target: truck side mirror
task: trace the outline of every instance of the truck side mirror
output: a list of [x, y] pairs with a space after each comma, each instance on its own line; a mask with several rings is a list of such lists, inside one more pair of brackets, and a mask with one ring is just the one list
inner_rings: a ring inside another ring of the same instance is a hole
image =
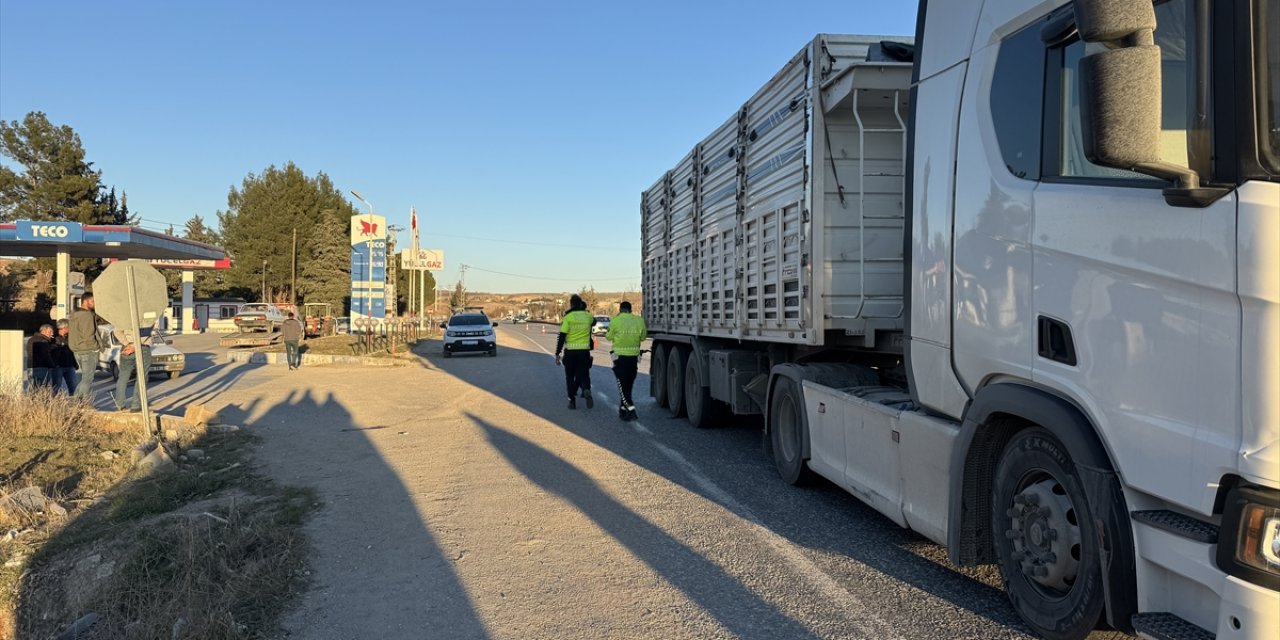
[[1162, 78], [1160, 49], [1154, 42], [1156, 19], [1152, 0], [1074, 0], [1073, 5], [1077, 30], [1082, 41], [1107, 44], [1108, 49], [1085, 56], [1080, 63], [1080, 85], [1083, 149], [1086, 157], [1096, 165], [1130, 170], [1174, 182], [1174, 187], [1162, 191], [1167, 203], [1178, 207], [1205, 207], [1229, 192], [1225, 189], [1201, 187], [1199, 175], [1194, 170], [1160, 160]]

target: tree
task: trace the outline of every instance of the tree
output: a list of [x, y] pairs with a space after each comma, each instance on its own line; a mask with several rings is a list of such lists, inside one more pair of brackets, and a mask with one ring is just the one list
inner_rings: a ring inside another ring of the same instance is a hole
[[451, 309], [460, 309], [466, 306], [466, 292], [462, 283], [458, 282], [453, 293], [450, 298], [450, 305]]
[[20, 219], [72, 221], [91, 224], [104, 222], [99, 204], [100, 175], [85, 158], [85, 153], [78, 135], [68, 126], [53, 126], [43, 112], [29, 112], [22, 121], [0, 122], [0, 155], [12, 160], [22, 169], [21, 173], [0, 164], [0, 222]]
[[596, 314], [600, 301], [600, 296], [593, 287], [584, 286], [578, 293], [578, 294], [586, 304], [586, 308], [589, 313]]
[[229, 292], [254, 299], [261, 296], [264, 260], [271, 264], [266, 274], [266, 298], [279, 301], [287, 299], [292, 277], [291, 268], [294, 229], [297, 233], [298, 300], [312, 302], [328, 302], [340, 310], [350, 290], [349, 219], [356, 211], [322, 172], [311, 178], [291, 162], [280, 168], [271, 165], [261, 175], [249, 174], [239, 188], [231, 187], [228, 196], [228, 209], [217, 213], [222, 245], [233, 259], [233, 267], [224, 274]]

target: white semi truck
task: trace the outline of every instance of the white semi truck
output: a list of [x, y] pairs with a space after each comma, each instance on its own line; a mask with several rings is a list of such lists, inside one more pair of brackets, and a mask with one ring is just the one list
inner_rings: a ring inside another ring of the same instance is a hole
[[893, 520], [945, 546], [953, 563], [997, 563], [1014, 607], [1030, 627], [1047, 638], [1080, 638], [1101, 625], [1154, 638], [1280, 638], [1280, 48], [1280, 0], [1000, 0], [921, 3], [915, 38], [819, 35], [727, 120], [642, 194], [644, 312], [653, 340], [650, 388], [659, 405], [703, 428], [738, 415], [762, 414], [777, 471], [790, 483], [821, 474]]

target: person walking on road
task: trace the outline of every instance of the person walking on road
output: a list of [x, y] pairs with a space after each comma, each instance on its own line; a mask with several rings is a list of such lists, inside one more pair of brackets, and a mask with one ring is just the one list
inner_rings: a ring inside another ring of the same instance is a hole
[[[143, 384], [143, 378], [149, 371], [151, 364], [151, 337], [149, 333], [140, 340], [135, 339], [133, 332], [127, 329], [117, 328], [114, 333], [122, 347], [119, 353], [118, 373], [114, 398], [115, 406], [118, 411], [126, 411], [137, 412], [141, 410], [141, 398], [140, 389]], [[136, 372], [138, 380], [132, 398], [127, 397], [128, 383]], [[141, 372], [137, 370], [134, 354], [137, 349], [141, 350], [142, 365]]]
[[287, 318], [281, 326], [282, 337], [285, 345], [287, 365], [290, 370], [298, 369], [301, 364], [300, 344], [304, 337], [304, 328], [302, 324], [296, 317], [294, 312], [288, 311]]
[[[579, 295], [575, 294], [570, 297], [570, 312], [566, 314], [562, 322], [555, 351], [555, 363], [564, 366], [569, 409], [576, 409], [576, 398], [578, 389], [582, 389], [587, 408], [592, 408], [594, 403], [591, 391], [590, 370], [592, 365], [591, 354], [592, 345], [591, 330], [595, 322], [594, 316], [586, 311], [586, 303]], [[562, 360], [561, 353], [563, 349], [564, 355]]]
[[51, 386], [56, 392], [64, 388], [69, 396], [74, 394], [77, 384], [76, 374], [77, 364], [75, 357], [68, 345], [69, 323], [66, 319], [56, 321], [56, 331], [53, 339], [52, 354], [56, 367], [51, 376]]
[[619, 418], [625, 421], [637, 419], [632, 393], [637, 374], [640, 346], [647, 337], [647, 330], [643, 319], [632, 314], [632, 304], [628, 301], [622, 301], [619, 306], [619, 313], [611, 319], [605, 336], [612, 344], [612, 352], [614, 356], [613, 370], [616, 378], [620, 395]]
[[52, 353], [54, 328], [52, 324], [44, 324], [39, 327], [39, 331], [28, 339], [28, 367], [30, 368], [33, 387], [53, 386], [53, 375], [56, 369], [56, 364]]
[[75, 398], [90, 399], [92, 384], [101, 351], [104, 347], [104, 340], [98, 329], [94, 297], [92, 293], [87, 293], [82, 296], [79, 308], [71, 315], [68, 325], [68, 346], [76, 362], [79, 376], [74, 394]]

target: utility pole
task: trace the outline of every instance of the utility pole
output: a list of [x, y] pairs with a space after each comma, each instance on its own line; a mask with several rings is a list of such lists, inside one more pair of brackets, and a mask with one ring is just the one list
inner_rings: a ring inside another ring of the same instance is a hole
[[297, 305], [296, 290], [297, 262], [297, 230], [295, 226], [293, 229], [293, 241], [291, 257], [292, 258], [291, 277], [291, 302], [294, 307], [296, 313], [296, 303]]
[[268, 261], [267, 259], [264, 259], [262, 269], [262, 278], [261, 301], [264, 302], [270, 302], [267, 300], [265, 279]]
[[387, 270], [387, 289], [386, 294], [387, 306], [391, 309], [392, 315], [398, 316], [398, 295], [396, 289], [398, 281], [398, 265], [395, 241], [395, 234], [405, 229], [394, 225], [388, 225]]

